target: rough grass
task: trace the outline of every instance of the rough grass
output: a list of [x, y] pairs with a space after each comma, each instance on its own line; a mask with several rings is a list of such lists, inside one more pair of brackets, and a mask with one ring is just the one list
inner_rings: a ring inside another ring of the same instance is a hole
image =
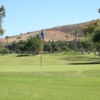
[[[68, 55], [56, 54], [53, 54], [49, 55], [43, 55], [43, 63], [41, 68], [39, 64], [40, 62], [40, 56], [23, 56], [19, 57], [16, 55], [10, 55], [0, 56], [0, 100], [67, 100], [99, 100], [100, 98], [100, 64], [98, 63], [91, 64], [87, 64], [87, 62], [99, 62], [100, 60], [100, 58], [98, 57], [94, 57], [93, 54], [89, 55]], [[84, 62], [85, 64], [85, 65], [83, 64]]]

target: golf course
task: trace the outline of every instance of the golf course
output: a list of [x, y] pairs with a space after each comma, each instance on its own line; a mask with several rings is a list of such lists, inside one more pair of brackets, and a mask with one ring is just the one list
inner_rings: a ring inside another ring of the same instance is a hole
[[0, 0], [0, 100], [100, 100], [100, 0], [90, 0], [92, 1], [86, 0], [56, 0], [19, 0]]
[[100, 98], [100, 57], [94, 55], [93, 53], [89, 54], [83, 54], [85, 55], [80, 54], [72, 55], [61, 53], [57, 54], [43, 54], [42, 57], [42, 64], [40, 67], [40, 55], [32, 56], [33, 55], [27, 56], [21, 56], [17, 54], [0, 55], [0, 100], [99, 100]]

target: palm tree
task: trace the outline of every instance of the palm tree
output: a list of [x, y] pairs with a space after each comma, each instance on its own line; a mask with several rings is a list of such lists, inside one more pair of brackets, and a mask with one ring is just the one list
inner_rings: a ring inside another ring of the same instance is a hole
[[68, 35], [66, 35], [66, 38], [68, 42]]
[[75, 29], [72, 34], [73, 34], [73, 47], [76, 48], [77, 48], [77, 30]]
[[5, 36], [7, 47], [8, 50], [8, 40], [9, 36]]
[[74, 30], [73, 35], [74, 39], [77, 40], [77, 32], [78, 34], [77, 30]]

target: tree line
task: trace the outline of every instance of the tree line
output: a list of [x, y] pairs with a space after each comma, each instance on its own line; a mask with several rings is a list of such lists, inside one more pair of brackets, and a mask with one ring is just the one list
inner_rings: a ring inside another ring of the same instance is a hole
[[[58, 53], [68, 51], [74, 50], [74, 51], [82, 53], [87, 51], [88, 50], [92, 51], [93, 46], [92, 45], [90, 42], [87, 42], [82, 40], [78, 40], [74, 39], [73, 41], [52, 41], [54, 40], [46, 42], [43, 40], [41, 40], [41, 36], [40, 38], [38, 34], [37, 36], [28, 38], [27, 40], [20, 40], [17, 42], [15, 41], [11, 43], [5, 43], [5, 45], [4, 45], [7, 51], [6, 52], [13, 53], [17, 53], [21, 55], [28, 55], [33, 54], [31, 55], [36, 55], [40, 54], [41, 49], [41, 45], [42, 47], [43, 53]], [[9, 41], [8, 39], [7, 42]], [[3, 51], [5, 52], [5, 50]]]

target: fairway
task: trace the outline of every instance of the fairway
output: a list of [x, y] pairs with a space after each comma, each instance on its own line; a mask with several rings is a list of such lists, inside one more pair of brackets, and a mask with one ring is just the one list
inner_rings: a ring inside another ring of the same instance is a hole
[[94, 57], [93, 54], [89, 55], [73, 55], [55, 54], [47, 54], [43, 55], [43, 62], [41, 68], [40, 65], [40, 56], [19, 56], [15, 54], [11, 55], [0, 55], [0, 100], [99, 100], [100, 98], [100, 57]]
[[73, 71], [82, 70], [80, 71], [85, 70], [98, 70], [100, 69], [99, 65], [100, 67], [100, 57], [94, 57], [92, 53], [92, 55], [71, 55], [55, 54], [49, 54], [43, 55], [42, 60], [42, 65], [40, 68], [40, 58], [39, 54], [38, 56], [19, 56], [15, 54], [11, 55], [6, 55], [2, 56], [1, 54], [0, 59], [0, 72], [37, 72], [44, 71], [48, 72], [53, 71]]
[[19, 0], [0, 0], [0, 59], [0, 100], [100, 100], [100, 17], [100, 0], [86, 0], [88, 1], [82, 0], [78, 1], [74, 0], [57, 0], [59, 1], [51, 0]]

